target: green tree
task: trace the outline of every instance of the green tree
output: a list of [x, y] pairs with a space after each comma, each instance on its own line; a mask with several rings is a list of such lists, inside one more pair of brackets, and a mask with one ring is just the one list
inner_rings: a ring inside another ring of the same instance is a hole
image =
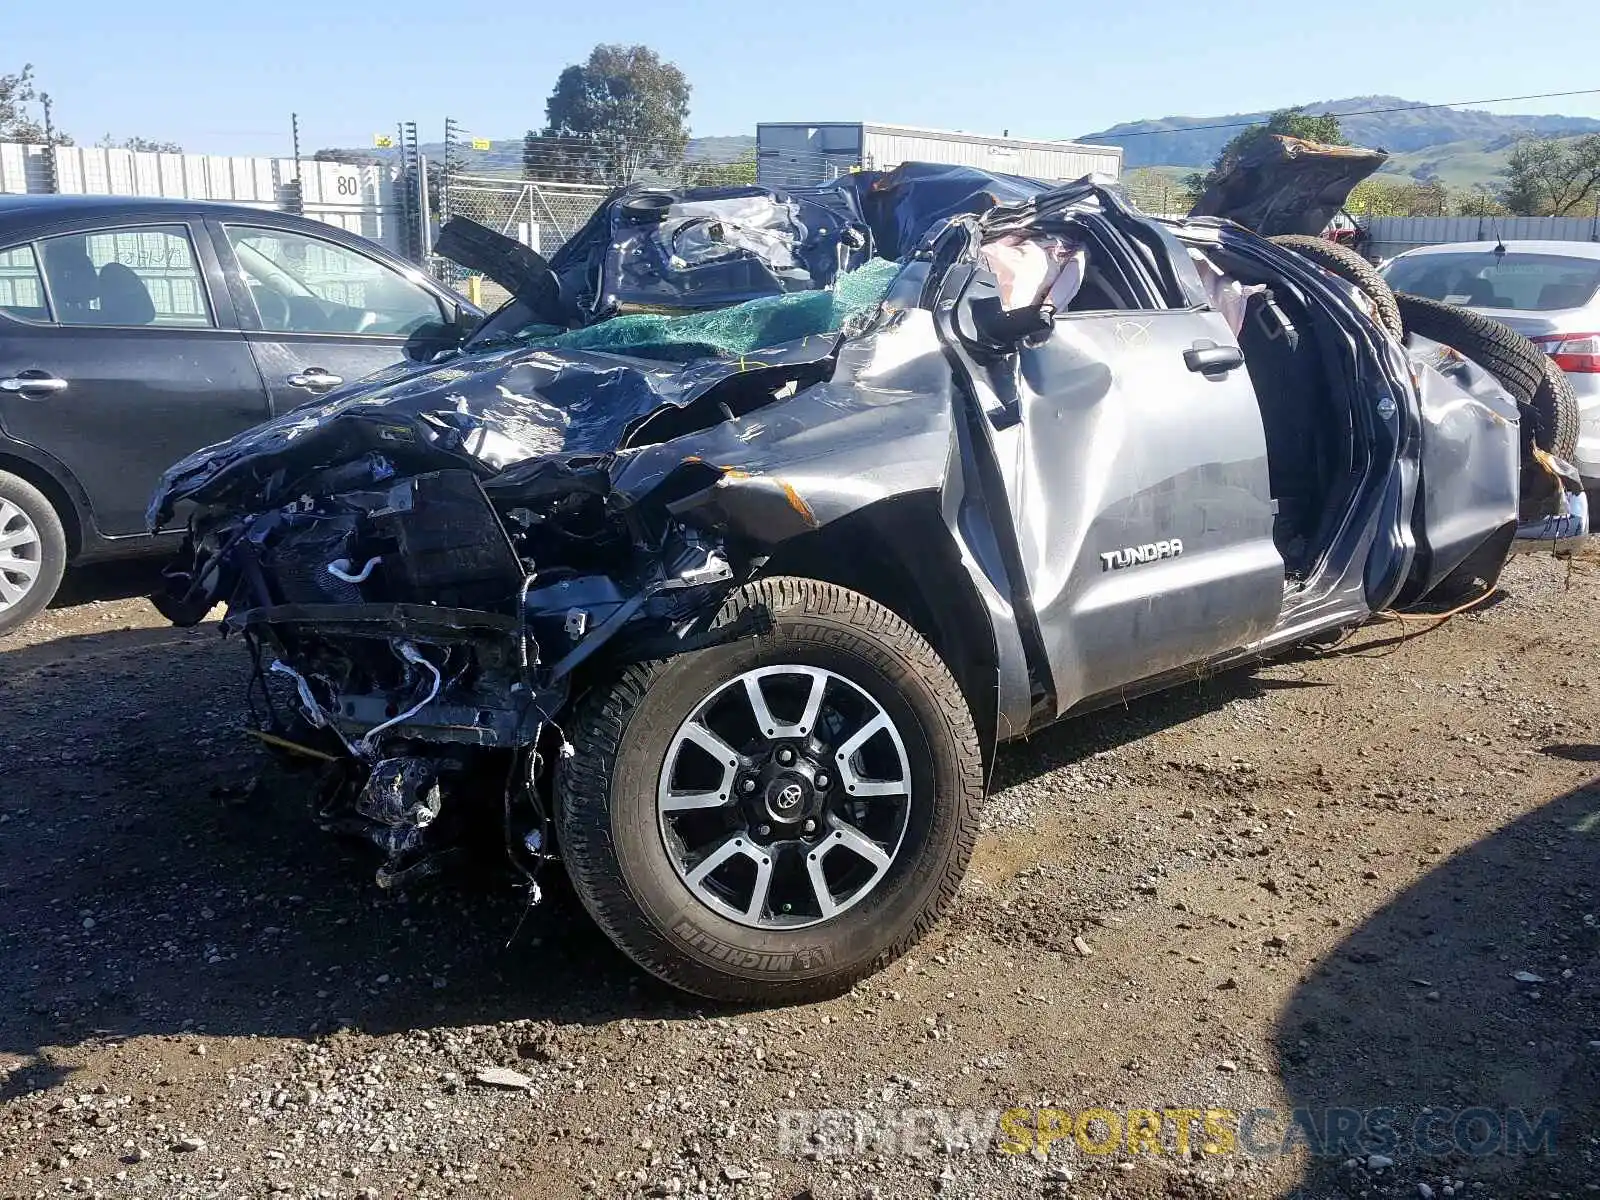
[[1517, 215], [1554, 216], [1584, 214], [1593, 211], [1600, 182], [1600, 133], [1567, 138], [1527, 138], [1519, 141], [1509, 156], [1504, 201], [1510, 212]]
[[1185, 214], [1193, 205], [1197, 197], [1191, 192], [1192, 175], [1180, 180], [1165, 172], [1149, 168], [1137, 168], [1126, 175], [1122, 182], [1123, 190], [1136, 206], [1150, 214]]
[[[50, 103], [49, 95], [36, 91], [32, 64], [24, 64], [20, 71], [9, 75], [0, 75], [0, 141], [40, 144], [47, 143], [70, 145], [73, 139], [57, 130], [48, 130]], [[43, 111], [43, 120], [35, 119], [31, 105], [37, 100]]]
[[319, 149], [312, 154], [312, 161], [347, 164], [360, 166], [377, 165], [386, 161], [383, 155], [364, 148], [347, 148], [332, 147]]
[[1450, 203], [1449, 190], [1442, 180], [1429, 178], [1416, 181], [1411, 187], [1409, 195], [1411, 210], [1407, 215], [1418, 216], [1443, 216], [1448, 214]]
[[1457, 214], [1463, 216], [1497, 216], [1508, 215], [1508, 209], [1501, 199], [1485, 184], [1479, 183], [1457, 193], [1455, 199]]
[[751, 149], [735, 160], [724, 162], [698, 161], [684, 163], [682, 175], [683, 184], [688, 187], [711, 186], [748, 186], [756, 184], [758, 167], [755, 149]]
[[1338, 145], [1348, 144], [1341, 131], [1338, 117], [1333, 114], [1312, 115], [1299, 107], [1273, 111], [1264, 123], [1250, 126], [1233, 137], [1220, 151], [1207, 173], [1191, 172], [1184, 183], [1195, 196], [1199, 196], [1213, 183], [1231, 168], [1241, 155], [1267, 137], [1273, 135], [1285, 135], [1306, 140]]
[[564, 68], [546, 104], [546, 124], [541, 132], [529, 131], [524, 139], [524, 171], [525, 177], [614, 184], [626, 182], [644, 170], [660, 171], [680, 163], [688, 138], [689, 85], [681, 70], [644, 45], [596, 45], [585, 62]]
[[124, 149], [137, 152], [174, 153], [183, 153], [182, 146], [176, 142], [154, 140], [136, 136], [118, 141], [108, 133], [96, 142], [97, 148], [110, 149]]
[[1442, 181], [1433, 178], [1419, 179], [1381, 175], [1364, 179], [1353, 188], [1343, 207], [1350, 213], [1359, 217], [1406, 216], [1439, 216], [1448, 214], [1452, 201], [1449, 192]]
[[1356, 184], [1345, 201], [1344, 207], [1349, 213], [1361, 217], [1380, 217], [1410, 215], [1409, 182], [1391, 177], [1369, 177]]

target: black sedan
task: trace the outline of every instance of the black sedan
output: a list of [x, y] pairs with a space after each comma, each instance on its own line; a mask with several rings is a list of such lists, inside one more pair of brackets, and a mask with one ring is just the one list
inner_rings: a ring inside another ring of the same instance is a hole
[[404, 358], [423, 359], [458, 340], [483, 314], [375, 243], [330, 225], [270, 210], [194, 201], [120, 197], [0, 196], [0, 635], [19, 626], [49, 603], [69, 563], [138, 555], [159, 546], [145, 531], [144, 510], [152, 489], [169, 463]]

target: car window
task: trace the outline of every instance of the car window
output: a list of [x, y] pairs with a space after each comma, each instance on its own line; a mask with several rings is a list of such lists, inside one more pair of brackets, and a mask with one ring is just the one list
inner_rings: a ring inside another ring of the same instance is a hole
[[56, 320], [62, 324], [206, 328], [214, 326], [202, 275], [185, 225], [122, 228], [71, 234], [45, 239], [37, 243]]
[[375, 336], [406, 336], [425, 324], [443, 321], [445, 315], [433, 294], [384, 264], [333, 242], [298, 233], [262, 228], [231, 226], [226, 230], [265, 330], [276, 332], [361, 334]]
[[25, 245], [0, 251], [0, 312], [34, 321], [46, 321], [50, 320], [42, 276], [32, 246]]
[[1395, 258], [1384, 274], [1393, 289], [1458, 305], [1526, 311], [1548, 311], [1585, 306], [1600, 289], [1600, 260], [1553, 254], [1512, 251], [1498, 257], [1490, 251], [1426, 254]]

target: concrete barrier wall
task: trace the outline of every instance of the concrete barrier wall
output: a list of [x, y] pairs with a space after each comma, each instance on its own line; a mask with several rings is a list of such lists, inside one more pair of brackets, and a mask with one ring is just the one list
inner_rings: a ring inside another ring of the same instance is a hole
[[[275, 207], [285, 186], [298, 176], [294, 159], [247, 156], [172, 154], [89, 147], [59, 147], [0, 142], [0, 194], [126, 195], [221, 201]], [[401, 242], [394, 176], [387, 166], [301, 161], [298, 169], [305, 215], [343, 228], [399, 250]]]

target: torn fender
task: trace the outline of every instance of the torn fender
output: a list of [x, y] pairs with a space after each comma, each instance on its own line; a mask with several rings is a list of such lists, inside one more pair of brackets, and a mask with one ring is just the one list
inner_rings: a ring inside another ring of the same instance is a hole
[[[956, 390], [930, 311], [913, 309], [898, 312], [874, 332], [842, 346], [833, 376], [746, 417], [619, 455], [613, 469], [613, 502], [628, 507], [663, 505], [677, 519], [724, 536], [750, 556], [771, 555], [808, 541], [823, 573], [831, 567], [845, 577], [888, 580], [890, 561], [910, 567], [909, 575], [939, 615], [962, 614], [961, 636], [984, 643], [987, 674], [963, 680], [988, 739], [999, 729], [1011, 737], [1028, 725], [1034, 685], [1018, 622], [1018, 604], [1026, 605], [991, 542], [1015, 534], [992, 527], [1004, 498], [985, 494], [984, 480], [993, 477], [993, 464], [978, 463], [991, 450], [967, 437], [971, 399]], [[875, 519], [915, 495], [929, 499], [916, 522]], [[862, 549], [861, 528], [889, 529], [882, 550]], [[960, 598], [937, 590], [953, 587], [964, 593]], [[863, 561], [837, 562], [841, 554]]]
[[1405, 348], [1412, 371], [1420, 421], [1420, 486], [1412, 521], [1418, 549], [1400, 604], [1423, 597], [1486, 544], [1499, 547], [1494, 561], [1501, 561], [1517, 521], [1521, 475], [1519, 410], [1515, 399], [1486, 371], [1451, 348], [1412, 333]]
[[766, 550], [888, 497], [941, 488], [948, 472], [957, 402], [930, 313], [902, 311], [877, 331], [842, 346], [830, 378], [740, 418], [620, 455], [611, 480], [617, 501], [627, 506], [661, 500], [674, 515], [700, 527], [728, 533]]

